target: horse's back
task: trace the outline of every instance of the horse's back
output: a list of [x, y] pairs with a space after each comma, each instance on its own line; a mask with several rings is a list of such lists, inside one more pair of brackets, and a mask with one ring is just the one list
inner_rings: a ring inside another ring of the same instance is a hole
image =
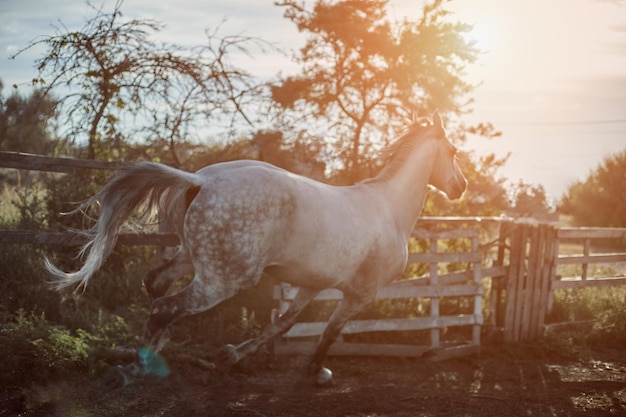
[[207, 268], [213, 269], [223, 267], [234, 271], [222, 271], [229, 274], [248, 275], [270, 256], [272, 246], [286, 237], [289, 222], [296, 208], [296, 203], [289, 184], [292, 180], [288, 172], [269, 164], [257, 161], [235, 161], [208, 166], [196, 172], [203, 184], [187, 208], [184, 221], [184, 241], [187, 248], [193, 255], [196, 263], [200, 262]]

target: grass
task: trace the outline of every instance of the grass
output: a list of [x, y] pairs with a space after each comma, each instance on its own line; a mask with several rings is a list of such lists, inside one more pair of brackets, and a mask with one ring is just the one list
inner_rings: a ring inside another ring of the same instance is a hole
[[14, 188], [9, 186], [8, 184], [4, 184], [0, 193], [0, 224], [4, 229], [15, 227], [19, 222], [20, 216], [19, 210], [14, 203], [17, 198], [17, 194]]

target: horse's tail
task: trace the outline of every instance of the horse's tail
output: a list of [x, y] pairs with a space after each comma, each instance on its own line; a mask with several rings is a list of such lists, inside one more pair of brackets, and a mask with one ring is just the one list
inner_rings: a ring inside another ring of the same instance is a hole
[[60, 289], [78, 284], [76, 289], [85, 288], [91, 276], [98, 270], [114, 248], [120, 229], [126, 220], [138, 209], [142, 209], [142, 217], [147, 218], [158, 209], [161, 214], [173, 213], [185, 199], [188, 189], [202, 185], [196, 175], [175, 169], [162, 164], [145, 162], [136, 164], [131, 168], [121, 172], [114, 177], [95, 195], [80, 205], [74, 212], [83, 211], [96, 202], [100, 205], [100, 215], [94, 226], [86, 232], [91, 239], [81, 248], [80, 256], [87, 254], [83, 265], [77, 272], [67, 273], [54, 266], [46, 257], [45, 266], [56, 279], [51, 283], [55, 288]]

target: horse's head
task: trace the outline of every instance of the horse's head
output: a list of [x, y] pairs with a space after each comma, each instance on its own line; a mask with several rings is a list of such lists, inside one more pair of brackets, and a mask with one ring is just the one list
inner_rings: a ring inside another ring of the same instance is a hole
[[431, 127], [433, 136], [436, 141], [436, 148], [435, 159], [432, 172], [429, 181], [430, 184], [446, 194], [448, 198], [453, 200], [461, 197], [467, 186], [467, 181], [459, 167], [456, 159], [457, 149], [448, 139], [439, 113], [435, 112], [432, 118], [433, 123]]

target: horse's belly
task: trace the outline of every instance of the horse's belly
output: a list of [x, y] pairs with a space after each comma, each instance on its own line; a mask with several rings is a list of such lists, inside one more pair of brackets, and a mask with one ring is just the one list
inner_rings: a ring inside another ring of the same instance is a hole
[[321, 289], [333, 287], [342, 281], [341, 277], [331, 275], [323, 271], [319, 271], [303, 268], [297, 268], [285, 266], [279, 266], [273, 265], [265, 268], [266, 273], [276, 279], [300, 287], [317, 288]]

